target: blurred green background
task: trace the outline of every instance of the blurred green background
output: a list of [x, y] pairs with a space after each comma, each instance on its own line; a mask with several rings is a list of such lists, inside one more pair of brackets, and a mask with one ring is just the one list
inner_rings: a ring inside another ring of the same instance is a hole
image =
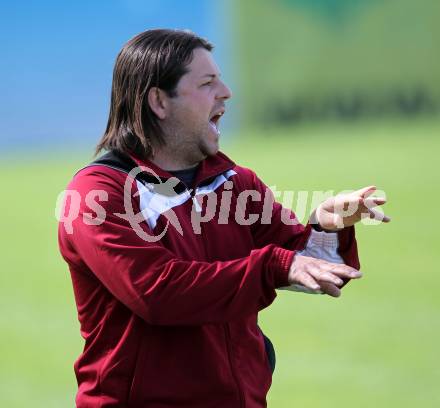
[[[262, 313], [259, 322], [277, 349], [277, 366], [269, 396], [269, 407], [439, 407], [440, 403], [438, 388], [440, 382], [439, 271], [439, 221], [435, 212], [440, 197], [438, 159], [440, 150], [439, 89], [440, 55], [437, 48], [440, 33], [436, 24], [440, 16], [438, 3], [426, 0], [417, 3], [408, 1], [282, 1], [243, 0], [225, 3], [219, 18], [228, 25], [217, 24], [216, 38], [224, 38], [217, 51], [236, 95], [229, 112], [232, 117], [225, 132], [222, 149], [238, 163], [253, 168], [266, 183], [281, 190], [307, 191], [356, 189], [373, 183], [386, 192], [389, 202], [384, 208], [393, 220], [387, 225], [356, 227], [364, 279], [348, 284], [340, 299], [280, 292], [273, 305]], [[28, 146], [24, 132], [20, 144], [3, 143], [11, 133], [2, 128], [0, 176], [3, 193], [1, 202], [1, 322], [0, 407], [71, 407], [77, 387], [72, 367], [83, 346], [67, 267], [57, 251], [55, 200], [77, 169], [91, 160], [93, 143], [101, 136], [96, 132], [77, 143], [66, 135], [37, 149]], [[111, 46], [116, 49], [129, 37], [116, 33]], [[113, 58], [101, 64], [109, 90], [109, 71]], [[95, 101], [79, 98], [77, 102], [92, 110]], [[185, 29], [187, 22], [160, 21]], [[140, 2], [131, 2], [131, 11], [146, 7]], [[203, 17], [211, 6], [204, 2]], [[99, 102], [108, 104], [106, 93]], [[191, 18], [199, 18], [199, 8]], [[154, 8], [166, 14], [169, 9]]]

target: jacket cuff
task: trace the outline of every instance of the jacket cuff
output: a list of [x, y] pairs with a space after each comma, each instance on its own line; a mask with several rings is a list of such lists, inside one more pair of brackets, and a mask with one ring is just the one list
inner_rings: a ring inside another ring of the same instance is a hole
[[289, 285], [288, 276], [290, 269], [294, 256], [295, 252], [279, 247], [275, 247], [272, 253], [272, 256], [269, 263], [269, 270], [273, 273], [274, 279], [274, 287], [278, 288]]
[[345, 264], [350, 266], [358, 270], [360, 269], [360, 264], [358, 254], [357, 244], [355, 236], [355, 230], [354, 226], [350, 226], [338, 231], [338, 239], [339, 241], [338, 252], [344, 261]]

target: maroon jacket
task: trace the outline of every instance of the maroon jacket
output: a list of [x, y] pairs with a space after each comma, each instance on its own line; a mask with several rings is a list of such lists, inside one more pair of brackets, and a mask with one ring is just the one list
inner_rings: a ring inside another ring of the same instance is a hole
[[[200, 222], [200, 230], [195, 231], [191, 223], [191, 212], [198, 194], [189, 194], [180, 182], [171, 195], [162, 189], [171, 175], [149, 162], [136, 162], [153, 170], [160, 179], [147, 174], [141, 182], [128, 178], [129, 194], [125, 198], [133, 207], [134, 215], [143, 210], [145, 219], [139, 224], [145, 234], [158, 235], [168, 225], [167, 233], [157, 242], [148, 242], [137, 233], [128, 220], [124, 204], [124, 186], [128, 174], [106, 160], [78, 171], [67, 190], [75, 190], [67, 200], [63, 214], [77, 215], [73, 221], [60, 222], [59, 233], [60, 250], [70, 269], [82, 335], [85, 340], [84, 351], [74, 365], [79, 387], [76, 401], [79, 408], [120, 407], [262, 408], [266, 406], [266, 395], [271, 383], [271, 372], [262, 334], [257, 325], [258, 312], [271, 304], [276, 296], [276, 288], [288, 285], [288, 272], [296, 250], [304, 249], [311, 226], [287, 225], [280, 221], [282, 205], [269, 201], [272, 217], [269, 223], [260, 219], [249, 226], [236, 221], [234, 216], [238, 195], [245, 190], [255, 190], [264, 197], [266, 187], [251, 170], [236, 165], [221, 152], [201, 162], [194, 186], [219, 198], [210, 222]], [[339, 233], [339, 253], [346, 263], [359, 268], [353, 227]], [[254, 196], [248, 198], [244, 216], [263, 213], [264, 203]], [[221, 200], [230, 200], [232, 209], [228, 220], [218, 218]], [[137, 191], [146, 193], [147, 199], [142, 198]], [[123, 158], [128, 170], [131, 162]], [[207, 214], [202, 202], [202, 214]], [[220, 196], [225, 189], [230, 193]]]

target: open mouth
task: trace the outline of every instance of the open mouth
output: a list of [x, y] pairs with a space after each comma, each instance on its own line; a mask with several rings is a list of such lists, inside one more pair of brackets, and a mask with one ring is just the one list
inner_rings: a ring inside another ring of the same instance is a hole
[[224, 113], [224, 111], [223, 111], [213, 115], [210, 119], [209, 122], [214, 131], [218, 134], [220, 134], [219, 127], [219, 121], [221, 117]]

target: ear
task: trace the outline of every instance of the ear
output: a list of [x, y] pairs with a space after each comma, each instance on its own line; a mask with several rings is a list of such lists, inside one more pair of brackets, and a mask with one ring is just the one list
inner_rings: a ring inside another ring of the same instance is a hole
[[168, 106], [166, 93], [158, 87], [151, 87], [148, 93], [148, 101], [150, 108], [156, 115], [159, 119], [164, 120], [167, 115], [167, 108]]

